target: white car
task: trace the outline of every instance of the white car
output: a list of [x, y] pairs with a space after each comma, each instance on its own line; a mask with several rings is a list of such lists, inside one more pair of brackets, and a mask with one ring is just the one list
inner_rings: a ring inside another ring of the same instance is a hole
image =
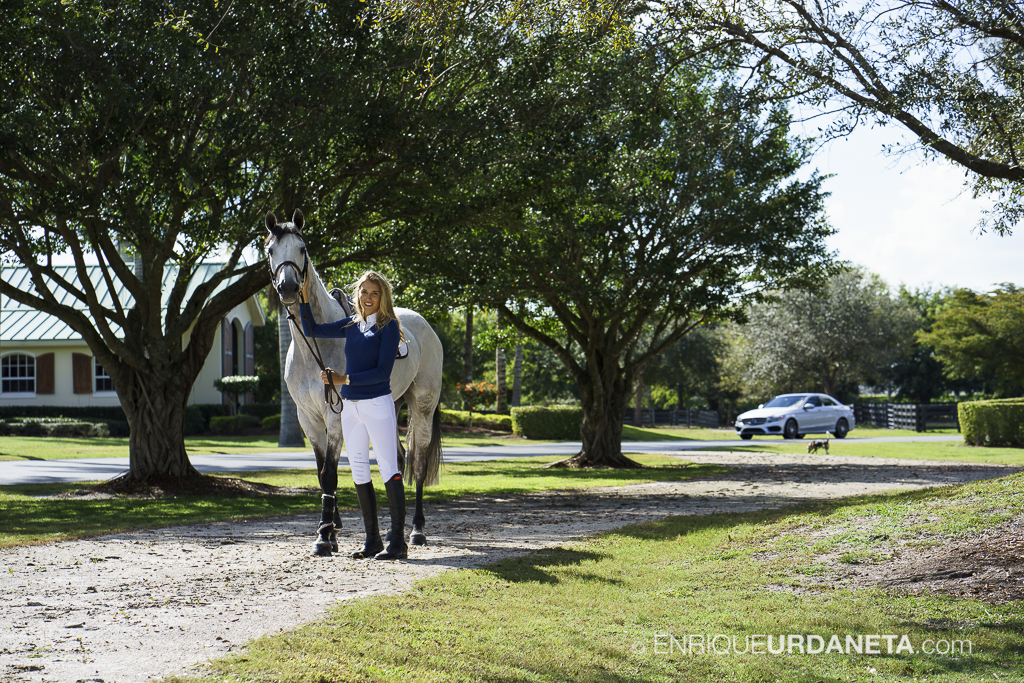
[[856, 424], [852, 408], [844, 405], [827, 395], [814, 393], [781, 394], [759, 408], [739, 415], [735, 423], [736, 432], [743, 440], [749, 440], [755, 435], [778, 435], [788, 439], [802, 438], [804, 434], [828, 432], [836, 438], [843, 439]]

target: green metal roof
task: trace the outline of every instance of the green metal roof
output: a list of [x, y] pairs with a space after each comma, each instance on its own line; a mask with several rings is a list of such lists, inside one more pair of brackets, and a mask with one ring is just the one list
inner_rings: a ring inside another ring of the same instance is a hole
[[[0, 340], [5, 343], [26, 342], [80, 341], [82, 337], [64, 322], [54, 316], [18, 302], [9, 297], [0, 295]], [[99, 265], [86, 266], [87, 276], [95, 289], [101, 305], [105, 307], [113, 307], [113, 299]], [[2, 267], [2, 278], [18, 288], [30, 292], [35, 292], [29, 269], [21, 267]], [[186, 293], [185, 302], [189, 299], [197, 286], [210, 279], [223, 267], [223, 263], [206, 263], [199, 265]], [[51, 289], [59, 304], [71, 306], [82, 311], [91, 319], [87, 306], [58, 285], [54, 284]], [[162, 286], [164, 307], [177, 274], [177, 267], [169, 266], [164, 269]], [[56, 273], [74, 286], [80, 286], [76, 266], [56, 266]], [[119, 280], [115, 280], [116, 294], [123, 307], [127, 308], [133, 305], [133, 297]], [[258, 325], [262, 324], [263, 313], [259, 308], [259, 320], [253, 320]], [[217, 291], [233, 282], [232, 278], [220, 286]], [[112, 324], [115, 333], [119, 333], [121, 328]]]

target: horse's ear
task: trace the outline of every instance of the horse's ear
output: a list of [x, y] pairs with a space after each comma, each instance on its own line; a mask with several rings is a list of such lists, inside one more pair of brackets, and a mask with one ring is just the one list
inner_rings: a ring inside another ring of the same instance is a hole
[[296, 228], [301, 231], [303, 229], [304, 221], [303, 215], [300, 209], [295, 209], [293, 214], [292, 221]]
[[277, 220], [275, 214], [270, 210], [266, 215], [265, 221], [267, 229], [272, 233], [276, 233], [277, 224]]

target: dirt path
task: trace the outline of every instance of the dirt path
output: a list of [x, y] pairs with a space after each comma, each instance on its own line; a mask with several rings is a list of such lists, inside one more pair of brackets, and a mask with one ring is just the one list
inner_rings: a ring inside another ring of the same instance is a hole
[[[670, 515], [752, 510], [890, 489], [943, 485], [1010, 474], [1015, 468], [928, 461], [819, 456], [688, 452], [685, 460], [728, 465], [736, 470], [713, 480], [643, 484], [578, 492], [550, 492], [528, 496], [467, 498], [428, 509], [429, 547], [412, 548], [408, 562], [353, 561], [342, 555], [326, 559], [307, 556], [313, 538], [314, 514], [241, 523], [175, 527], [57, 544], [0, 551], [0, 592], [3, 602], [0, 623], [0, 679], [13, 682], [38, 681], [126, 683], [195, 670], [209, 659], [236, 650], [255, 637], [313, 620], [335, 602], [406, 590], [414, 581], [449, 570], [475, 566], [512, 555], [563, 543], [568, 539]], [[354, 511], [345, 512], [342, 548], [357, 548], [360, 524]]]

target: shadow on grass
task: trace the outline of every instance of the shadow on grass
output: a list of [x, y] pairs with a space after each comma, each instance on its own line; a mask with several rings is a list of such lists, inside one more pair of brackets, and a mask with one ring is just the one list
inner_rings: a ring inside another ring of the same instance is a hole
[[[184, 496], [175, 498], [151, 499], [116, 498], [96, 500], [55, 499], [51, 498], [13, 499], [0, 497], [0, 519], [4, 519], [0, 534], [0, 547], [30, 543], [51, 542], [64, 539], [84, 538], [133, 529], [164, 527], [179, 524], [191, 524], [222, 520], [279, 516], [313, 511], [320, 503], [308, 495], [241, 498]], [[78, 484], [61, 485], [65, 491], [75, 491]], [[47, 485], [51, 490], [57, 486]], [[351, 503], [355, 504], [354, 493]]]
[[[719, 530], [727, 530], [743, 524], [769, 524], [789, 517], [813, 515], [822, 518], [828, 517], [841, 508], [878, 505], [884, 507], [949, 499], [956, 489], [976, 485], [977, 481], [930, 488], [883, 492], [818, 501], [800, 502], [778, 508], [769, 508], [753, 511], [727, 512], [699, 515], [672, 516], [662, 520], [629, 525], [603, 533], [607, 536], [634, 538], [640, 540], [671, 540], [690, 534]], [[1024, 481], [1024, 474], [1017, 473], [1006, 476], [1007, 480]]]
[[[560, 583], [558, 577], [547, 570], [556, 567], [576, 566], [586, 561], [598, 561], [608, 558], [608, 554], [560, 548], [556, 547], [537, 551], [524, 556], [506, 559], [480, 568], [484, 572], [490, 573], [511, 583], [531, 583], [554, 584]], [[576, 574], [574, 578], [595, 581], [610, 585], [620, 584], [620, 581], [591, 574]]]

